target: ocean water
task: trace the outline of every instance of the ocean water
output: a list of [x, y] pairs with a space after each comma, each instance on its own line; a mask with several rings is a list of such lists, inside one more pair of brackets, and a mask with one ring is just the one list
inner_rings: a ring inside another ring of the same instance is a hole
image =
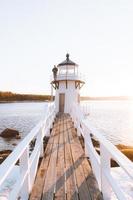
[[122, 144], [129, 145], [133, 146], [133, 100], [125, 100], [117, 101], [119, 100], [115, 101], [90, 101], [84, 102], [84, 109], [89, 113], [88, 118], [88, 119], [92, 125], [98, 129], [104, 136], [114, 144]]
[[45, 117], [45, 112], [47, 104], [48, 103], [41, 102], [37, 103], [31, 102], [29, 103], [25, 102], [23, 103], [0, 103], [0, 133], [6, 128], [12, 128], [17, 130], [20, 132], [21, 138], [20, 140], [15, 139], [11, 139], [11, 140], [0, 137], [0, 150], [9, 149], [11, 150], [14, 149], [14, 144], [18, 144], [30, 131], [39, 121]]
[[[115, 144], [119, 144], [119, 143], [127, 145], [133, 145], [133, 101], [89, 101], [83, 103], [86, 110], [86, 107], [89, 114], [88, 119], [92, 125], [96, 127], [108, 140]], [[10, 140], [4, 139], [0, 137], [0, 150], [7, 149], [14, 149], [14, 144], [18, 144], [30, 131], [39, 121], [45, 117], [45, 112], [47, 103], [41, 102], [38, 103], [34, 102], [28, 103], [0, 103], [0, 133], [6, 128], [11, 128], [16, 129], [20, 132], [21, 138], [20, 140], [12, 139]]]

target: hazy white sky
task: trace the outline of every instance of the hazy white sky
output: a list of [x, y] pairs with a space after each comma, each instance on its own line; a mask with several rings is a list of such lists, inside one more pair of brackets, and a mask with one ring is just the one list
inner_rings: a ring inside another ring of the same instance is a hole
[[80, 70], [86, 77], [86, 85], [81, 93], [84, 95], [96, 96], [121, 95], [133, 95], [133, 75], [132, 71], [133, 63], [133, 0], [49, 0], [1, 0], [0, 3], [0, 90], [4, 90], [9, 91], [25, 93], [41, 93], [43, 94], [50, 93], [50, 75], [54, 64], [57, 64], [65, 59], [65, 54], [69, 51], [71, 59], [79, 64]]

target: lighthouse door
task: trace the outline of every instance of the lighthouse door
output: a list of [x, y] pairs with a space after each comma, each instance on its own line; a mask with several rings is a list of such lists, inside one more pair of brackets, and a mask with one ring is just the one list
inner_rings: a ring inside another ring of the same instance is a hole
[[64, 93], [60, 93], [59, 96], [59, 112], [63, 112], [62, 113], [64, 112], [65, 98], [65, 94]]

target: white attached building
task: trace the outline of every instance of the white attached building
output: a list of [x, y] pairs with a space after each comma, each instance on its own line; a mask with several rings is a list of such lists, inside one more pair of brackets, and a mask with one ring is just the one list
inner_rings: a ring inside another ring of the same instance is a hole
[[85, 82], [82, 80], [81, 75], [79, 75], [78, 65], [69, 59], [69, 54], [66, 54], [66, 60], [61, 63], [56, 66], [58, 67], [54, 67], [53, 70], [54, 77], [51, 83], [53, 88], [55, 89], [55, 101], [57, 112], [61, 112], [68, 113], [70, 112], [70, 108], [73, 102], [78, 103], [80, 102], [80, 90], [84, 84]]

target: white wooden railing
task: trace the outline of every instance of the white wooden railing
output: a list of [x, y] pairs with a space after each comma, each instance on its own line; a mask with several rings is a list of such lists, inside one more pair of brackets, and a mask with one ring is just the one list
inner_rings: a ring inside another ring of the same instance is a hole
[[81, 73], [79, 74], [74, 74], [76, 73], [70, 74], [72, 73], [67, 73], [65, 74], [58, 74], [57, 76], [57, 80], [67, 80], [65, 79], [70, 80], [80, 80], [85, 81], [85, 75], [84, 77]]
[[[73, 74], [69, 73], [68, 74], [66, 73], [62, 74], [57, 74], [57, 76], [56, 80], [80, 80], [84, 82], [85, 82], [85, 76], [80, 73], [81, 74], [77, 74], [71, 73]], [[54, 81], [53, 80], [53, 76], [50, 76], [50, 82]]]
[[[75, 104], [74, 104], [71, 109], [71, 116], [74, 122], [74, 124], [77, 129], [78, 136], [82, 134], [83, 138], [84, 136], [85, 146], [85, 151], [90, 160], [92, 167], [93, 173], [94, 173], [101, 191], [105, 200], [110, 199], [112, 199], [111, 194], [114, 193], [116, 198], [120, 200], [122, 200], [133, 199], [133, 195], [129, 197], [125, 190], [124, 189], [120, 187], [120, 185], [117, 181], [113, 176], [111, 172], [112, 168], [111, 167], [111, 158], [117, 162], [120, 167], [124, 172], [130, 179], [132, 183], [132, 187], [133, 185], [133, 163], [123, 154], [111, 143], [106, 139], [105, 138], [102, 133], [101, 133], [91, 125], [89, 121], [83, 114], [79, 105]], [[92, 135], [99, 142], [100, 146], [100, 156], [97, 152], [92, 142]]]
[[[0, 166], [0, 189], [5, 180], [6, 181], [7, 177], [10, 177], [11, 172], [13, 171], [15, 167], [17, 162], [19, 161], [19, 167], [18, 165], [20, 175], [17, 180], [13, 188], [10, 192], [8, 198], [10, 200], [14, 200], [19, 199], [24, 200], [28, 200], [29, 195], [31, 191], [34, 181], [36, 176], [39, 159], [39, 158], [43, 156], [43, 140], [44, 136], [48, 136], [50, 133], [50, 127], [51, 129], [56, 114], [55, 111], [55, 107], [54, 103], [50, 103], [52, 104], [48, 104], [47, 110], [45, 114], [45, 119], [37, 124], [37, 126], [31, 130], [31, 132], [25, 137], [8, 157]], [[34, 148], [32, 152], [30, 152], [30, 143], [34, 141], [35, 143]]]

